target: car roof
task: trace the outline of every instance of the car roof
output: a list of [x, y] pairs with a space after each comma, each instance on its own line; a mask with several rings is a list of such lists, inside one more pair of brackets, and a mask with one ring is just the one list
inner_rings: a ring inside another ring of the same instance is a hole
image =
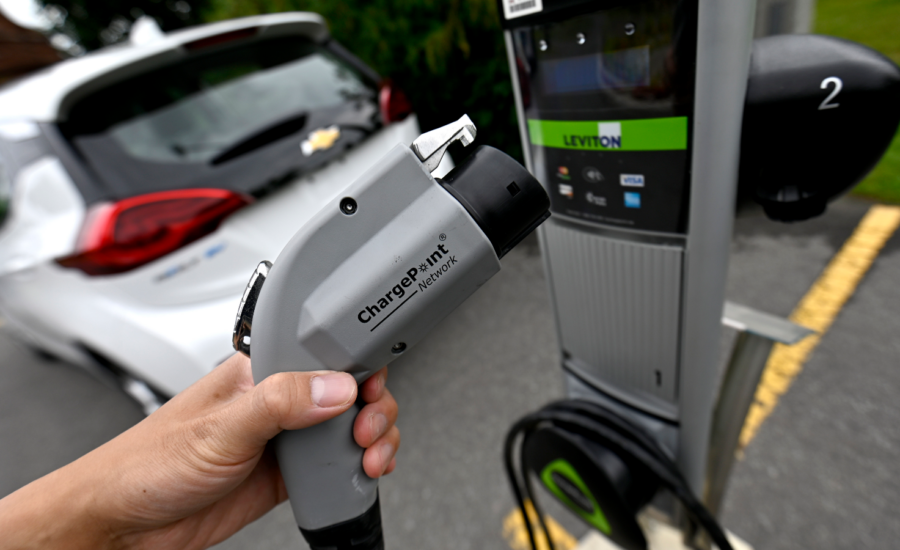
[[141, 44], [126, 42], [95, 51], [81, 57], [65, 60], [24, 78], [14, 81], [0, 89], [0, 123], [15, 121], [51, 122], [63, 120], [69, 107], [80, 98], [111, 83], [173, 62], [190, 54], [184, 45], [217, 36], [247, 29], [256, 29], [255, 38], [262, 38], [287, 35], [303, 35], [318, 43], [326, 41], [330, 36], [324, 19], [319, 14], [303, 12], [290, 12], [247, 17], [203, 25], [168, 33], [157, 39]]

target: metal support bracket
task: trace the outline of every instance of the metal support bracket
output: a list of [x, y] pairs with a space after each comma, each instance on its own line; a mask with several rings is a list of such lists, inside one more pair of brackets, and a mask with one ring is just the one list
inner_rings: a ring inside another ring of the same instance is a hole
[[735, 458], [735, 453], [746, 416], [751, 406], [771, 350], [775, 343], [791, 345], [814, 333], [812, 330], [776, 316], [761, 312], [742, 305], [725, 302], [722, 324], [738, 331], [723, 378], [713, 415], [708, 455], [704, 502], [711, 513], [716, 517], [719, 513], [727, 483]]

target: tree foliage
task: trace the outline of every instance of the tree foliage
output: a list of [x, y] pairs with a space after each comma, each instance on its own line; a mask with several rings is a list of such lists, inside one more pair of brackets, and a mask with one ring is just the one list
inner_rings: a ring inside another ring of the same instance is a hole
[[418, 115], [422, 129], [426, 130], [451, 122], [466, 112], [478, 127], [478, 142], [489, 144], [521, 159], [521, 154], [505, 48], [495, 0], [205, 0], [201, 15], [206, 22], [265, 13], [289, 11], [309, 11], [319, 13], [327, 20], [333, 37], [384, 76], [392, 78], [408, 95]]
[[125, 4], [118, 0], [47, 0], [42, 3], [55, 28], [54, 30], [69, 37], [79, 47], [71, 52], [77, 54], [121, 41], [127, 38], [131, 25], [135, 20], [144, 15], [153, 17], [165, 32], [201, 22], [199, 7], [204, 0], [132, 0]]

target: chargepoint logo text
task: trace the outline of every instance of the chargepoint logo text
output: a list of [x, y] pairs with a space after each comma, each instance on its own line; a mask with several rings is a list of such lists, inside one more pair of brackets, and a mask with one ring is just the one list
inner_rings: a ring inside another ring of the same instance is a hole
[[370, 323], [377, 318], [381, 319], [371, 330], [373, 330], [410, 299], [420, 291], [425, 291], [458, 262], [456, 257], [449, 254], [449, 247], [445, 244], [439, 244], [434, 251], [415, 266], [409, 268], [401, 278], [385, 293], [377, 298], [375, 302], [365, 307], [358, 312], [357, 319], [364, 324]]

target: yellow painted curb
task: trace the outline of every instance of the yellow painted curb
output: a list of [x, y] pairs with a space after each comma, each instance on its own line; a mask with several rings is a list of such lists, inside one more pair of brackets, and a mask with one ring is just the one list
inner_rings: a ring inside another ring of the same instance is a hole
[[764, 421], [774, 409], [780, 396], [786, 392], [821, 339], [831, 326], [845, 303], [849, 299], [885, 244], [900, 224], [900, 207], [877, 205], [871, 207], [849, 239], [832, 259], [818, 279], [800, 302], [790, 317], [792, 321], [817, 332], [791, 346], [776, 343], [769, 357], [753, 403], [746, 418], [739, 441], [738, 449], [742, 449], [748, 445]]
[[[520, 510], [515, 507], [505, 518], [503, 522], [503, 536], [512, 550], [532, 550], [527, 530]], [[572, 535], [549, 515], [545, 515], [544, 519], [553, 541], [554, 549], [559, 550], [572, 550], [577, 546], [578, 542]], [[525, 504], [527, 513], [532, 525], [539, 550], [549, 550], [545, 534], [541, 528], [537, 515], [530, 499]]]

